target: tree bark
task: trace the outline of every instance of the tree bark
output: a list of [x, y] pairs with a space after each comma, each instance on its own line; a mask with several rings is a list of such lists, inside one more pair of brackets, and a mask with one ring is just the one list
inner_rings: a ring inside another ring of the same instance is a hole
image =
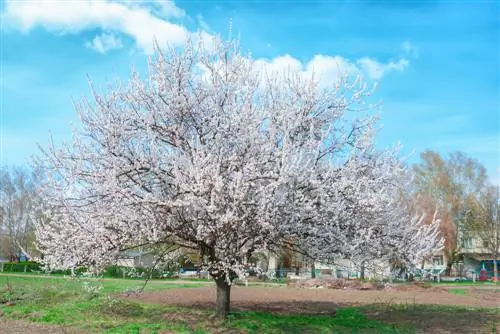
[[498, 256], [496, 253], [494, 256], [493, 270], [493, 274], [494, 280], [496, 282], [498, 282], [498, 271], [497, 264]]
[[225, 278], [220, 278], [216, 280], [217, 297], [216, 302], [216, 318], [223, 320], [225, 320], [229, 314], [230, 308], [230, 293], [231, 287], [228, 283]]
[[311, 267], [311, 277], [312, 279], [316, 278], [315, 262], [313, 260]]
[[360, 272], [360, 280], [365, 280], [365, 266], [364, 261], [361, 265]]
[[453, 262], [449, 261], [446, 265], [445, 274], [447, 276], [451, 276], [451, 274]]

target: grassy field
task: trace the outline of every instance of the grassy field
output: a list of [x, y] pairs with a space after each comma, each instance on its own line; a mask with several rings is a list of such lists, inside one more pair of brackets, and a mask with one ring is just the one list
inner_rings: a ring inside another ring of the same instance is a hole
[[[278, 315], [261, 312], [234, 312], [226, 322], [219, 322], [211, 318], [212, 310], [189, 308], [181, 308], [135, 302], [122, 298], [123, 294], [130, 294], [143, 286], [143, 282], [132, 280], [105, 280], [105, 281], [34, 277], [17, 277], [0, 275], [0, 318], [20, 320], [27, 323], [31, 322], [62, 325], [81, 333], [283, 333], [414, 333], [418, 330], [426, 330], [422, 325], [422, 319], [428, 319], [428, 323], [439, 326], [448, 321], [455, 326], [476, 321], [487, 332], [496, 334], [497, 328], [498, 310], [414, 305], [372, 305], [360, 307], [345, 307], [337, 309], [336, 315]], [[199, 286], [195, 283], [187, 284], [175, 284], [171, 282], [167, 284], [146, 284], [145, 291], [160, 291], [170, 289], [184, 289]]]

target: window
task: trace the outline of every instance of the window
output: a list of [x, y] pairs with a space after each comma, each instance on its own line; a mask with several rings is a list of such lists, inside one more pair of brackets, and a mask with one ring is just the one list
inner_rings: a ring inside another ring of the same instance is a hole
[[433, 261], [433, 265], [436, 266], [442, 266], [444, 265], [443, 256], [434, 256], [432, 260]]
[[489, 248], [489, 244], [490, 245], [488, 241], [487, 240], [483, 240], [483, 248]]
[[461, 244], [462, 248], [473, 248], [473, 241], [471, 237], [463, 237], [461, 240]]

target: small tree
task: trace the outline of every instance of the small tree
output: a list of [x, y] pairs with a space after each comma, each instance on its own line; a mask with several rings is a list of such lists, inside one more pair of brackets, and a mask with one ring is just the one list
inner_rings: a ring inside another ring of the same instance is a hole
[[[73, 143], [59, 148], [51, 145], [36, 162], [46, 176], [43, 195], [52, 211], [49, 219], [40, 220], [37, 229], [39, 244], [47, 266], [67, 268], [85, 265], [97, 270], [115, 259], [121, 251], [143, 245], [173, 244], [199, 252], [217, 287], [216, 316], [224, 319], [229, 311], [231, 281], [238, 276], [245, 278], [246, 262], [255, 251], [266, 249], [276, 250], [288, 245], [289, 240], [298, 240], [297, 245], [308, 245], [314, 259], [327, 259], [327, 253], [349, 255], [368, 239], [389, 239], [403, 226], [382, 224], [381, 207], [390, 196], [383, 188], [397, 164], [392, 153], [378, 157], [372, 147], [376, 118], [370, 115], [373, 107], [365, 103], [370, 93], [358, 78], [352, 82], [344, 74], [327, 89], [320, 90], [314, 77], [308, 78], [297, 72], [268, 73], [240, 51], [238, 42], [215, 39], [213, 47], [208, 50], [189, 41], [182, 50], [171, 49], [165, 53], [157, 48], [155, 57], [150, 59], [148, 76], [144, 79], [134, 72], [128, 84], [118, 84], [101, 95], [92, 84], [93, 102], [84, 99], [75, 105], [81, 119], [82, 130], [74, 132]], [[372, 227], [370, 217], [379, 223]]]

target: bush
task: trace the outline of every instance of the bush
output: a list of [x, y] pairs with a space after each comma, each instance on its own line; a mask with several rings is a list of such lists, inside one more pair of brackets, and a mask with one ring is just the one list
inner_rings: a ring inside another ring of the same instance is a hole
[[3, 263], [3, 271], [6, 272], [27, 272], [40, 271], [42, 266], [38, 263], [30, 261], [26, 261], [28, 262], [9, 262]]
[[110, 266], [108, 266], [103, 273], [104, 278], [105, 277], [114, 278], [122, 278], [127, 275], [126, 274], [129, 269], [122, 266], [114, 265]]
[[[103, 276], [109, 278], [127, 278], [134, 277], [149, 278], [158, 279], [169, 275], [164, 275], [164, 271], [159, 269], [155, 269], [143, 268], [139, 267], [135, 268], [113, 265], [107, 267], [103, 273]], [[170, 276], [174, 276], [171, 272]]]
[[[139, 277], [146, 278], [151, 276], [151, 278], [156, 279], [168, 277], [175, 277], [177, 272], [158, 269], [138, 268], [133, 268], [115, 265], [107, 266], [102, 275], [107, 278], [122, 278]], [[16, 272], [24, 272], [28, 273], [33, 272], [38, 272], [42, 271], [42, 265], [36, 262], [28, 261], [30, 262], [9, 262], [3, 263], [3, 272], [15, 273]], [[51, 274], [62, 275], [71, 275], [72, 271], [69, 269], [64, 270], [54, 270], [50, 271]], [[86, 272], [88, 268], [76, 268], [73, 273], [78, 276]]]

